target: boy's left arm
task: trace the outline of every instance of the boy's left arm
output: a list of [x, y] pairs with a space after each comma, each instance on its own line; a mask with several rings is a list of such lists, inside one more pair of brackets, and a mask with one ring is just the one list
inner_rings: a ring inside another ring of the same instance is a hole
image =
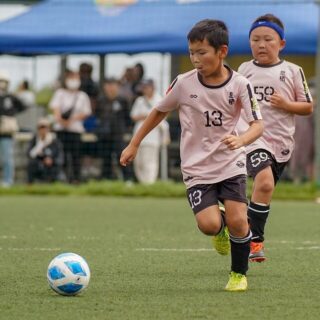
[[290, 101], [281, 95], [277, 92], [275, 92], [270, 98], [270, 105], [275, 108], [280, 109], [281, 109], [290, 113], [300, 115], [308, 115], [312, 113], [313, 111], [313, 104], [314, 103], [310, 102]]
[[313, 111], [313, 104], [312, 99], [305, 76], [303, 71], [301, 67], [296, 68], [296, 66], [293, 71], [294, 72], [293, 77], [293, 87], [295, 99], [290, 100], [282, 95], [276, 91], [274, 93], [270, 98], [270, 106], [285, 111], [292, 114], [303, 115], [310, 115]]

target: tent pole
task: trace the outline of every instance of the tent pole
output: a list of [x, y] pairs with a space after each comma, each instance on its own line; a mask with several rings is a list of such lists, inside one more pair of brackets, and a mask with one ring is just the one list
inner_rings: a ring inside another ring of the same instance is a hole
[[61, 83], [64, 83], [65, 73], [67, 69], [67, 60], [68, 56], [66, 55], [61, 55], [60, 58], [61, 56], [60, 65], [60, 79]]
[[102, 88], [105, 76], [105, 67], [106, 65], [105, 56], [106, 55], [103, 54], [99, 55], [99, 84], [100, 88]]
[[38, 89], [37, 86], [37, 56], [33, 56], [32, 59], [32, 90], [35, 91]]
[[[317, 188], [320, 189], [320, 25], [318, 28], [317, 38], [318, 38], [317, 44], [316, 61], [316, 104], [314, 112], [315, 112], [315, 175]], [[318, 6], [318, 16], [320, 19], [320, 0], [317, 0], [316, 2]]]

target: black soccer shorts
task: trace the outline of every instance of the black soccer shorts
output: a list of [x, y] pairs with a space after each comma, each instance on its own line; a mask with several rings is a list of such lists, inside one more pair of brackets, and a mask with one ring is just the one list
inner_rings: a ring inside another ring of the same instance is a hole
[[264, 149], [258, 149], [253, 151], [247, 155], [247, 167], [248, 175], [254, 179], [258, 173], [269, 166], [271, 167], [274, 179], [275, 184], [278, 182], [282, 174], [284, 169], [288, 162], [285, 162], [281, 163], [277, 162], [270, 152]]
[[223, 203], [225, 199], [226, 200], [231, 200], [241, 202], [247, 204], [246, 189], [246, 175], [238, 175], [217, 183], [211, 184], [199, 184], [187, 189], [187, 195], [189, 203], [194, 213], [195, 214], [213, 205], [218, 205], [219, 201]]

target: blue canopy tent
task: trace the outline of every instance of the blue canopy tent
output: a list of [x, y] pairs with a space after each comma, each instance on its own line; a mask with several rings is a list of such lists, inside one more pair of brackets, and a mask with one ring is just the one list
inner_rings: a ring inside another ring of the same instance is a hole
[[[117, 53], [161, 52], [166, 53], [187, 53], [186, 34], [197, 21], [206, 18], [220, 19], [226, 22], [230, 31], [230, 54], [245, 54], [250, 52], [248, 41], [248, 30], [252, 22], [257, 16], [270, 12], [280, 17], [286, 26], [286, 33], [287, 45], [284, 53], [305, 54], [316, 54], [316, 49], [318, 21], [317, 6], [313, 1], [281, 1], [261, 0], [249, 1], [241, 0], [235, 1], [197, 0], [70, 0], [46, 0], [32, 7], [30, 11], [0, 24], [0, 53], [20, 55], [55, 54], [68, 53], [94, 53], [98, 54]], [[127, 3], [127, 5], [117, 5], [117, 3]]]
[[[317, 1], [302, 0], [197, 0], [44, 0], [40, 4], [33, 6], [29, 12], [0, 23], [0, 54], [26, 55], [84, 53], [91, 53], [103, 55], [110, 53], [130, 53], [153, 52], [183, 54], [188, 52], [186, 34], [197, 21], [206, 18], [220, 19], [227, 23], [230, 33], [230, 46], [229, 55], [244, 54], [250, 53], [248, 38], [248, 30], [253, 20], [260, 15], [270, 12], [280, 17], [285, 24], [287, 44], [283, 54], [294, 54], [313, 55], [317, 54], [318, 12]], [[320, 146], [317, 146], [317, 180], [320, 187]], [[320, 58], [318, 58], [317, 71], [318, 79], [320, 76]], [[320, 126], [317, 126], [317, 140], [320, 141]], [[320, 81], [318, 81], [318, 91], [320, 91]], [[316, 118], [320, 120], [320, 110]]]

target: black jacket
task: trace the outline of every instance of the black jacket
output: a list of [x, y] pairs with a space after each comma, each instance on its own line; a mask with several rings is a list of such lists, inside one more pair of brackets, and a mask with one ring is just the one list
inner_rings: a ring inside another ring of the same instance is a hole
[[[49, 145], [44, 148], [42, 154], [36, 157], [36, 159], [42, 161], [45, 157], [49, 157], [53, 159], [53, 164], [57, 166], [61, 166], [63, 163], [63, 150], [62, 145], [58, 139], [53, 139], [53, 141]], [[27, 155], [29, 159], [31, 159], [30, 154], [31, 149], [36, 145], [36, 136], [34, 136], [30, 142], [27, 151]]]
[[132, 128], [132, 124], [130, 116], [130, 112], [128, 102], [123, 97], [118, 97], [113, 100], [108, 99], [108, 97], [104, 96], [98, 99], [96, 110], [97, 126], [96, 132], [100, 138], [104, 138], [111, 139], [115, 140], [122, 139], [124, 134], [131, 132]]
[[11, 94], [7, 94], [3, 95], [0, 95], [0, 116], [4, 115], [5, 116], [14, 116], [18, 113], [24, 111], [27, 107], [23, 104], [21, 100]]

